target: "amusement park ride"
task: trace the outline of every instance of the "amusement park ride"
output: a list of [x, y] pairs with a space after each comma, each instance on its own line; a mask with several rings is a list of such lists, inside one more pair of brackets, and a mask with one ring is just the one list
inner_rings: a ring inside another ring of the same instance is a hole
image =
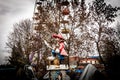
[[[44, 39], [43, 37], [44, 45], [45, 45], [52, 50], [50, 51], [52, 52], [48, 52], [52, 54], [46, 58], [48, 59], [46, 59], [48, 64], [47, 63], [46, 68], [50, 73], [49, 72], [50, 78], [49, 76], [50, 80], [56, 80], [56, 77], [57, 79], [61, 72], [62, 71], [64, 71], [69, 69], [69, 50], [68, 52], [65, 48], [65, 44], [64, 46], [65, 41], [69, 40], [69, 35], [70, 31], [69, 26], [70, 23], [68, 22], [70, 21], [68, 17], [71, 12], [70, 13], [71, 6], [77, 6], [78, 2], [78, 0], [36, 0], [34, 9], [33, 20], [33, 33], [38, 35], [45, 34], [47, 35], [45, 35]], [[51, 36], [52, 36], [52, 37], [55, 41], [56, 42], [55, 45], [51, 46], [49, 44], [47, 41], [50, 41], [46, 38], [50, 36]], [[46, 33], [47, 33], [46, 29], [49, 30], [49, 27], [53, 27], [53, 33], [51, 30], [51, 33], [46, 34]], [[64, 38], [63, 36], [64, 34]]]

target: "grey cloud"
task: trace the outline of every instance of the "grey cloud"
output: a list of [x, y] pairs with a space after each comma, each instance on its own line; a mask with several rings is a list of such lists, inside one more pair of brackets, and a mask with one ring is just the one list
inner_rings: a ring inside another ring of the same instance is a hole
[[2, 4], [1, 6], [0, 4], [0, 15], [5, 15], [10, 12], [10, 11], [9, 7], [6, 6]]
[[6, 61], [8, 58], [8, 57], [10, 54], [5, 51], [1, 50], [0, 51], [0, 64], [4, 64], [8, 62]]
[[107, 3], [112, 5], [113, 6], [119, 6], [120, 8], [120, 0], [105, 0], [106, 3], [107, 1]]
[[25, 5], [27, 9], [27, 5], [32, 4], [34, 4], [32, 3], [36, 0], [18, 0], [20, 1], [16, 0], [3, 0], [1, 1], [0, 2], [0, 15], [3, 15], [11, 13], [12, 14], [18, 13], [22, 11], [23, 9], [24, 11]]

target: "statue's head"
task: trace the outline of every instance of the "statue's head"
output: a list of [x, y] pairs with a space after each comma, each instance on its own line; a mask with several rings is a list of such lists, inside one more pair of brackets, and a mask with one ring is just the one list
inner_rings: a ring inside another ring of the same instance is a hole
[[64, 40], [63, 36], [60, 34], [54, 34], [51, 36], [57, 40], [57, 41], [62, 40]]

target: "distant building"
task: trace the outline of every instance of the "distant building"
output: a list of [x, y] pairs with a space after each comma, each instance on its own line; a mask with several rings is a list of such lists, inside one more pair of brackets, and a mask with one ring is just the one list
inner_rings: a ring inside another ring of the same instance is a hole
[[81, 58], [77, 56], [70, 56], [69, 59], [69, 63], [71, 68], [76, 68], [74, 67], [83, 68], [88, 64], [92, 64], [94, 65], [99, 69], [103, 69], [104, 68], [103, 64], [100, 64], [99, 57], [100, 56], [93, 56], [85, 58]]
[[79, 64], [87, 64], [85, 63], [89, 64], [87, 63], [94, 64], [101, 64], [99, 62], [99, 58], [98, 60], [99, 57], [90, 57], [86, 58], [81, 58], [79, 62]]

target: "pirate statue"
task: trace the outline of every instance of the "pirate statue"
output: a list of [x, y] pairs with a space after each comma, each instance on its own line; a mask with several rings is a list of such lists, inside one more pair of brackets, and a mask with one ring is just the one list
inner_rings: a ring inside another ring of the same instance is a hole
[[58, 58], [60, 62], [60, 64], [63, 59], [64, 61], [64, 57], [67, 56], [68, 56], [68, 55], [64, 48], [65, 48], [64, 41], [64, 39], [61, 34], [53, 34], [52, 37], [55, 38], [55, 39], [57, 42], [53, 49], [52, 50], [52, 54], [53, 56]]
[[44, 41], [45, 45], [51, 49], [52, 49], [51, 52], [51, 54], [52, 56], [47, 57], [48, 63], [50, 66], [52, 64], [57, 66], [58, 68], [59, 66], [62, 62], [64, 59], [65, 61], [65, 56], [68, 56], [67, 52], [65, 51], [65, 47], [64, 42], [65, 44], [65, 39], [63, 38], [61, 34], [53, 34], [52, 37], [53, 38], [57, 41], [55, 41], [56, 43], [52, 45], [54, 46], [51, 46], [45, 39]]

